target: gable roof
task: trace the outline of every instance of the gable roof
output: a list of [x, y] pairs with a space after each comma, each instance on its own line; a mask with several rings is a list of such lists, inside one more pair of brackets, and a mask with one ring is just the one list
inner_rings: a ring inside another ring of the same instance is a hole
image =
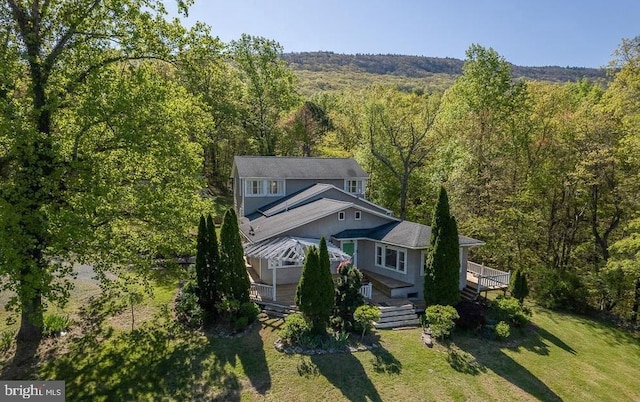
[[361, 178], [368, 178], [367, 174], [353, 158], [330, 158], [308, 157], [285, 157], [263, 156], [234, 156], [234, 168], [237, 169], [238, 176], [242, 178], [270, 178], [293, 179], [338, 179]]
[[269, 238], [277, 236], [288, 231], [315, 221], [330, 215], [349, 208], [356, 208], [389, 220], [397, 221], [399, 219], [374, 210], [365, 208], [352, 202], [349, 202], [326, 198], [322, 198], [278, 213], [270, 216], [260, 216], [252, 220], [240, 224], [240, 229], [244, 236], [251, 242], [257, 242]]
[[[346, 230], [332, 236], [337, 239], [362, 238], [378, 241], [394, 245], [417, 249], [427, 248], [429, 246], [431, 233], [431, 227], [418, 223], [407, 221], [400, 221], [398, 222], [391, 222], [371, 229], [357, 230]], [[479, 240], [464, 236], [459, 236], [459, 240], [460, 246], [467, 246], [465, 247], [484, 245], [485, 243]]]
[[[329, 192], [338, 192], [350, 201], [341, 200], [347, 202], [351, 202], [361, 207], [374, 210], [374, 211], [388, 215], [391, 215], [392, 211], [357, 196], [349, 193], [333, 185], [329, 184], [318, 183], [291, 194], [265, 206], [258, 209], [258, 212], [266, 216], [271, 216], [291, 208], [294, 208], [307, 202], [315, 197], [316, 199], [324, 195], [324, 198], [332, 198]], [[248, 218], [253, 219], [260, 215], [253, 214]]]

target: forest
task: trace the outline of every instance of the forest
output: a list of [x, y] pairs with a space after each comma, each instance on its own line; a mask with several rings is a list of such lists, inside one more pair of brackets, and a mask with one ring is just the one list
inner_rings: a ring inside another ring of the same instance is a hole
[[70, 261], [93, 263], [101, 276], [112, 271], [126, 285], [139, 280], [158, 258], [193, 252], [196, 217], [213, 209], [207, 195], [227, 194], [233, 155], [277, 155], [355, 157], [370, 175], [367, 197], [403, 217], [429, 225], [439, 186], [446, 186], [461, 233], [487, 242], [472, 258], [503, 270], [523, 270], [528, 275], [534, 298], [545, 306], [584, 312], [603, 312], [636, 325], [640, 299], [640, 107], [640, 38], [622, 39], [606, 75], [579, 70], [581, 79], [559, 82], [527, 77], [492, 49], [472, 43], [461, 66], [452, 60], [446, 74], [459, 74], [437, 85], [429, 85], [429, 75], [414, 77], [419, 86], [388, 85], [371, 72], [369, 85], [312, 93], [300, 91], [300, 80], [287, 61], [296, 62], [295, 54], [283, 58], [284, 49], [271, 39], [247, 35], [223, 44], [207, 26], [198, 23], [189, 29], [166, 19], [162, 2], [140, 0], [86, 1], [5, 2], [0, 3], [0, 259], [1, 291], [15, 291], [9, 307], [21, 312], [20, 338], [36, 337], [44, 302], [64, 301], [69, 293]]

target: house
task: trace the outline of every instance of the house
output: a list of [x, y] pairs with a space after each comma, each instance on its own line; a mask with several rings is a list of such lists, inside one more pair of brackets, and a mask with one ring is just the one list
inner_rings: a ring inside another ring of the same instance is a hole
[[[389, 210], [365, 199], [368, 176], [355, 160], [350, 158], [314, 158], [235, 156], [232, 170], [234, 205], [240, 219], [240, 229], [245, 242], [245, 252], [254, 289], [260, 296], [277, 300], [277, 288], [298, 283], [306, 249], [318, 243], [321, 236], [328, 240], [333, 274], [341, 262], [349, 260], [359, 268], [376, 289], [391, 298], [422, 300], [424, 265], [431, 234], [430, 227], [422, 224], [399, 219]], [[468, 278], [485, 278], [485, 267], [478, 265], [478, 272], [473, 272], [476, 266], [467, 262], [469, 248], [484, 245], [482, 241], [459, 235], [460, 251], [460, 289], [467, 287]], [[495, 286], [505, 281], [504, 272], [496, 271], [486, 286]]]

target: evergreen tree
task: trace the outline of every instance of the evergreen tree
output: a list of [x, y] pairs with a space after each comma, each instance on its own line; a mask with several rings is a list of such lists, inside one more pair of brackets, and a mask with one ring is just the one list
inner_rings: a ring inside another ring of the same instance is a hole
[[250, 282], [246, 269], [244, 259], [244, 252], [241, 241], [237, 217], [233, 209], [228, 209], [224, 216], [221, 228], [220, 255], [220, 267], [223, 272], [224, 281], [220, 291], [228, 298], [242, 302], [249, 302], [249, 296]]
[[455, 218], [450, 215], [448, 197], [445, 189], [441, 186], [438, 202], [435, 208], [433, 222], [431, 229], [430, 247], [425, 266], [424, 289], [425, 304], [430, 305], [438, 304], [443, 305], [456, 305], [460, 298], [459, 283], [460, 268], [459, 247], [457, 224]]
[[522, 304], [524, 300], [528, 295], [529, 291], [526, 277], [525, 273], [521, 269], [517, 269], [514, 273], [511, 279], [510, 289], [512, 296], [518, 300]]
[[219, 263], [220, 258], [217, 237], [212, 216], [209, 214], [206, 221], [207, 230], [206, 247], [207, 266], [206, 275], [207, 279], [206, 288], [206, 301], [207, 307], [205, 310], [211, 313], [215, 313], [215, 304], [221, 300], [220, 291], [220, 286], [222, 282], [221, 274], [223, 273], [220, 268]]
[[[328, 262], [321, 262], [319, 253], [317, 247], [311, 247], [307, 253], [300, 280], [297, 287], [295, 297], [295, 303], [299, 307], [301, 312], [310, 320], [314, 331], [319, 332], [324, 332], [334, 305], [334, 290], [330, 272], [324, 272], [329, 265]], [[326, 248], [326, 241], [323, 246]], [[326, 255], [328, 261], [328, 251]], [[323, 243], [321, 240], [321, 248]]]
[[206, 296], [207, 283], [206, 282], [207, 260], [206, 256], [207, 234], [206, 222], [204, 216], [200, 216], [197, 239], [196, 259], [195, 263], [196, 277], [198, 288], [199, 305], [206, 310], [205, 307], [207, 297]]
[[334, 320], [332, 320], [332, 325], [340, 330], [349, 331], [353, 330], [354, 319], [353, 314], [358, 307], [364, 304], [364, 298], [360, 292], [362, 284], [362, 276], [361, 272], [350, 264], [341, 264], [338, 269], [339, 276], [337, 282], [335, 296]]

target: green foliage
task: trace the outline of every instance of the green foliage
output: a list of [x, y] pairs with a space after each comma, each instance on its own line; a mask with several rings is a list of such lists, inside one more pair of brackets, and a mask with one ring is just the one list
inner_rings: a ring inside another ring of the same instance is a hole
[[495, 327], [494, 330], [496, 338], [500, 340], [505, 340], [509, 338], [510, 334], [510, 324], [504, 321], [500, 321]]
[[510, 291], [513, 297], [515, 298], [522, 304], [525, 298], [528, 296], [529, 292], [527, 280], [526, 275], [521, 269], [518, 269], [512, 274], [510, 286]]
[[454, 217], [450, 215], [448, 197], [445, 189], [441, 186], [438, 202], [434, 211], [433, 223], [431, 227], [431, 233], [430, 246], [425, 265], [424, 288], [424, 294], [426, 305], [440, 304], [445, 305], [456, 305], [460, 299], [459, 282], [460, 268], [459, 245], [457, 225]]
[[196, 285], [192, 283], [186, 283], [178, 294], [175, 301], [176, 320], [183, 325], [187, 327], [196, 329], [199, 328], [203, 325], [205, 313], [200, 304], [198, 298], [199, 291]]
[[354, 320], [357, 328], [362, 329], [362, 338], [368, 330], [369, 332], [373, 326], [373, 322], [378, 321], [380, 318], [381, 313], [379, 308], [375, 306], [369, 305], [362, 305], [357, 307], [353, 315]]
[[0, 332], [0, 352], [5, 352], [9, 350], [13, 344], [15, 337], [15, 331], [7, 329]]
[[515, 327], [521, 328], [527, 325], [531, 316], [531, 311], [527, 308], [522, 306], [516, 298], [500, 296], [492, 303], [491, 309], [492, 308], [497, 320], [505, 321]]
[[[320, 333], [325, 333], [335, 301], [334, 285], [329, 268], [330, 264], [326, 242], [323, 236], [320, 244], [321, 250], [319, 256], [317, 247], [310, 247], [307, 253], [300, 280], [296, 289], [294, 301], [301, 311], [310, 321], [314, 331]], [[324, 257], [320, 261], [320, 255]]]
[[235, 321], [239, 315], [240, 307], [241, 305], [239, 301], [231, 299], [226, 299], [216, 304], [216, 309], [219, 315], [223, 322], [230, 323]]
[[206, 310], [207, 306], [208, 297], [206, 290], [208, 286], [206, 282], [208, 278], [207, 273], [208, 268], [207, 259], [207, 234], [206, 221], [204, 216], [200, 216], [197, 238], [195, 269], [198, 292], [198, 298], [202, 308]]
[[586, 292], [584, 286], [580, 277], [574, 272], [540, 268], [535, 273], [535, 283], [534, 294], [536, 299], [542, 306], [553, 309], [567, 310], [577, 312], [584, 312], [587, 305], [586, 300]]
[[311, 334], [311, 326], [309, 323], [301, 313], [295, 313], [287, 316], [279, 334], [282, 340], [287, 343], [293, 345], [299, 344], [301, 339], [306, 335]]
[[246, 316], [238, 316], [233, 322], [233, 326], [235, 331], [239, 331], [247, 327], [250, 322], [248, 317]]
[[221, 229], [220, 250], [220, 258], [219, 267], [225, 274], [225, 279], [224, 284], [221, 288], [221, 293], [227, 297], [236, 300], [241, 303], [249, 301], [249, 295], [250, 283], [244, 260], [244, 252], [240, 236], [237, 217], [233, 209], [228, 209], [224, 216]]
[[447, 338], [455, 326], [455, 320], [459, 319], [459, 316], [454, 307], [447, 305], [431, 305], [426, 308], [425, 313], [425, 318], [433, 336], [437, 339]]
[[246, 317], [248, 323], [254, 322], [260, 313], [260, 308], [256, 303], [252, 302], [245, 302], [240, 305], [238, 313], [239, 317]]
[[68, 330], [71, 325], [71, 321], [68, 315], [54, 314], [48, 314], [44, 315], [43, 326], [43, 336], [54, 336], [58, 335], [62, 332]]
[[332, 326], [336, 329], [343, 331], [353, 331], [355, 322], [353, 315], [356, 309], [364, 304], [364, 298], [360, 292], [362, 284], [362, 274], [357, 268], [350, 264], [341, 264], [338, 268], [338, 276], [335, 292], [335, 306], [332, 318]]

